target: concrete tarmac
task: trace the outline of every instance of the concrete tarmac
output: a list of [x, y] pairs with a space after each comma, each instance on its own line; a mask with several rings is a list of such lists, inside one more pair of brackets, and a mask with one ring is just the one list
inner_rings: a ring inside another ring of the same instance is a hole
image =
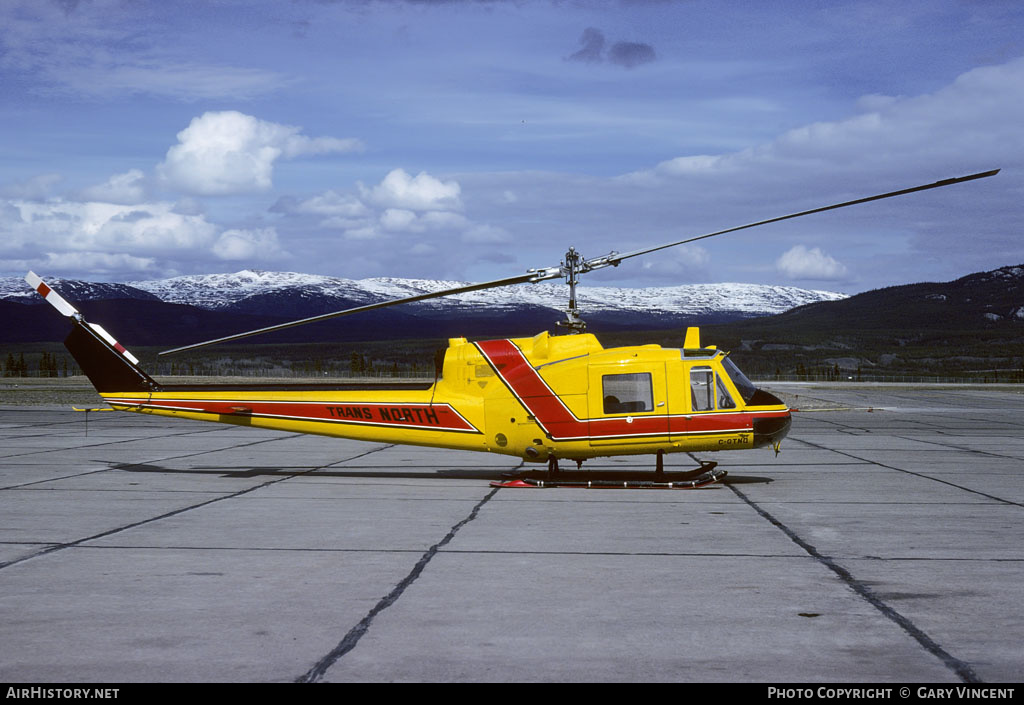
[[[1024, 393], [1011, 389], [784, 385], [773, 386], [801, 409], [778, 457], [769, 449], [700, 455], [730, 471], [725, 483], [694, 490], [496, 489], [487, 484], [521, 465], [516, 458], [366, 443], [109, 412], [76, 413], [65, 407], [0, 407], [0, 680], [9, 682], [346, 681], [1014, 682], [1024, 667]], [[653, 467], [653, 457], [588, 461], [591, 470]], [[692, 467], [689, 456], [667, 456], [668, 471]]]

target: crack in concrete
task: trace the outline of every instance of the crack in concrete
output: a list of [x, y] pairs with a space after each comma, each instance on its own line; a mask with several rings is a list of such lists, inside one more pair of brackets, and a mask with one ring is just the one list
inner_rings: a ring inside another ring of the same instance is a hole
[[390, 593], [380, 600], [360, 622], [347, 633], [337, 646], [322, 658], [304, 674], [295, 680], [295, 682], [317, 682], [324, 676], [327, 670], [346, 654], [356, 647], [359, 641], [368, 631], [376, 616], [396, 602], [402, 595], [417, 579], [439, 550], [449, 543], [463, 526], [474, 520], [483, 506], [498, 492], [500, 488], [494, 488], [474, 506], [469, 515], [453, 526], [443, 538], [424, 553], [408, 575], [394, 587]]
[[801, 439], [801, 442], [821, 450], [825, 450], [875, 466], [944, 484], [951, 487], [987, 498], [997, 502], [1013, 506], [1024, 507], [1024, 503], [1017, 502], [976, 490], [945, 480], [925, 474], [889, 465], [873, 460], [860, 457], [848, 452], [830, 448]]
[[820, 553], [815, 547], [805, 541], [791, 529], [748, 497], [734, 486], [728, 486], [737, 496], [767, 521], [780, 530], [792, 541], [799, 546], [818, 562], [837, 575], [848, 587], [874, 607], [882, 614], [900, 627], [927, 651], [938, 659], [965, 683], [978, 683], [983, 682], [969, 664], [951, 655], [909, 619], [895, 610], [881, 599], [866, 585], [854, 577], [848, 570], [833, 559]]
[[[235, 498], [246, 494], [292, 478], [308, 474], [327, 467], [359, 458], [394, 446], [389, 445], [373, 449], [364, 453], [286, 476], [274, 479], [237, 492], [225, 495], [149, 518], [111, 529], [73, 541], [54, 544], [43, 550], [5, 562], [0, 562], [0, 570], [39, 557], [128, 530], [225, 500]], [[238, 445], [233, 448], [239, 448], [280, 440], [280, 438], [272, 438]], [[226, 450], [222, 448], [174, 457], [188, 457]]]

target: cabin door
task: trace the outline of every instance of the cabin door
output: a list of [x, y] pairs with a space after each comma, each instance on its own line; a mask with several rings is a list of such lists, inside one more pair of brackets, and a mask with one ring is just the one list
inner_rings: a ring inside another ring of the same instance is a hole
[[689, 367], [687, 373], [689, 404], [688, 413], [684, 413], [685, 424], [684, 433], [675, 435], [677, 441], [682, 440], [687, 447], [715, 450], [731, 447], [738, 443], [745, 443], [747, 439], [738, 440], [733, 436], [746, 430], [742, 415], [736, 414], [737, 402], [724, 383], [721, 373], [708, 364], [696, 364]]

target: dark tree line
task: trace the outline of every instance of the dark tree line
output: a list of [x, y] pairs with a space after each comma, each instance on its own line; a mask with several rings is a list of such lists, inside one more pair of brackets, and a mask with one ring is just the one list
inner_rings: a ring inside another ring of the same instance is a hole
[[32, 366], [26, 361], [24, 352], [19, 353], [17, 357], [9, 351], [3, 365], [3, 377], [26, 377], [30, 376], [49, 377], [68, 377], [71, 373], [67, 359], [47, 352], [42, 352], [39, 356], [37, 364]]

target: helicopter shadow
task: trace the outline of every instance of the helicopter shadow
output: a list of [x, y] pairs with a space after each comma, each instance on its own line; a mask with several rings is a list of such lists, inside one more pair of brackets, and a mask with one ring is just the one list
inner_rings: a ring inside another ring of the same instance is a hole
[[268, 466], [233, 469], [211, 466], [183, 469], [143, 463], [110, 464], [110, 469], [136, 473], [153, 473], [175, 475], [209, 475], [230, 478], [252, 478], [257, 477], [278, 478], [299, 477], [374, 478], [422, 479], [426, 478], [497, 480], [505, 478], [502, 470], [486, 470], [438, 468], [431, 471], [387, 471], [353, 470], [342, 471], [332, 470], [304, 470], [282, 467]]
[[726, 485], [757, 484], [765, 484], [774, 482], [773, 478], [761, 476], [748, 476], [734, 475], [730, 474], [724, 478], [721, 482]]
[[[135, 473], [151, 473], [173, 475], [202, 475], [246, 479], [258, 477], [277, 478], [301, 477], [380, 479], [467, 479], [487, 481], [499, 481], [513, 478], [543, 480], [548, 479], [547, 472], [542, 470], [458, 469], [439, 467], [431, 470], [411, 471], [347, 470], [300, 470], [274, 466], [260, 466], [234, 470], [215, 466], [202, 466], [188, 469], [174, 468], [145, 463], [109, 463], [109, 469]], [[557, 477], [564, 481], [591, 480], [654, 480], [652, 471], [560, 471]], [[723, 484], [771, 483], [772, 478], [730, 475], [723, 479]], [[657, 480], [663, 482], [678, 481], [684, 476], [680, 473], [667, 472]]]

